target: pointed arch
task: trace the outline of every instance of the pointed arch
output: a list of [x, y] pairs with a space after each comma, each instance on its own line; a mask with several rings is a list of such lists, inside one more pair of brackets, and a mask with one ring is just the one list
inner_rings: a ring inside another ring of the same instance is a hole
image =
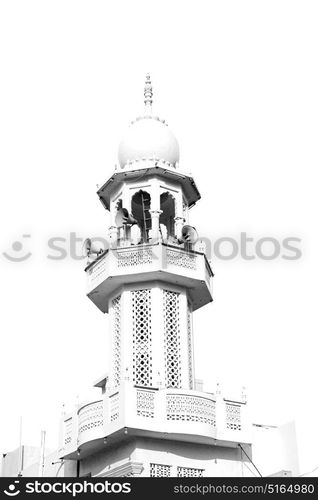
[[141, 242], [146, 244], [149, 240], [149, 233], [152, 227], [151, 214], [150, 215], [151, 201], [151, 197], [148, 191], [140, 190], [132, 196], [131, 204], [132, 214], [134, 218], [138, 221], [138, 225], [141, 231]]
[[162, 212], [160, 215], [159, 223], [164, 225], [167, 231], [167, 238], [175, 236], [175, 199], [171, 193], [167, 191], [160, 194], [160, 209]]

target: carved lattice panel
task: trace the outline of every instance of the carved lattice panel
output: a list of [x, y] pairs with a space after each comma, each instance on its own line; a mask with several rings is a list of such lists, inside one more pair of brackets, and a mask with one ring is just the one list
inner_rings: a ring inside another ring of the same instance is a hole
[[163, 290], [163, 307], [165, 336], [165, 369], [166, 387], [181, 388], [181, 365], [180, 342], [180, 328], [179, 293], [167, 290]]
[[154, 418], [155, 403], [154, 402], [154, 393], [150, 391], [138, 390], [137, 391], [137, 415], [150, 418]]
[[169, 477], [171, 474], [171, 466], [162, 464], [158, 464], [150, 463], [150, 477]]
[[167, 413], [167, 420], [199, 422], [215, 427], [216, 423], [215, 408], [215, 402], [209, 399], [203, 397], [180, 395], [167, 395], [166, 407]]
[[227, 429], [232, 430], [241, 430], [241, 407], [238, 405], [226, 404], [226, 425]]
[[121, 374], [121, 296], [119, 296], [112, 300], [112, 347], [113, 361], [112, 359], [113, 379], [113, 384], [115, 388], [120, 384]]
[[133, 337], [133, 380], [136, 385], [141, 386], [152, 386], [152, 347], [151, 324], [151, 290], [145, 289], [143, 290], [136, 290], [131, 292], [132, 300]]
[[99, 401], [88, 405], [82, 408], [79, 413], [79, 435], [84, 432], [93, 428], [99, 427], [103, 425], [103, 401]]
[[110, 397], [110, 402], [109, 400], [110, 406], [110, 421], [112, 422], [116, 421], [119, 417], [119, 393], [116, 393]]
[[152, 263], [152, 252], [151, 248], [141, 246], [140, 248], [128, 250], [117, 250], [116, 254], [117, 256], [118, 267], [132, 267]]
[[189, 388], [193, 390], [193, 382], [194, 378], [193, 369], [193, 345], [192, 324], [192, 319], [190, 311], [188, 307], [187, 316], [187, 328], [188, 350], [188, 362], [189, 384]]
[[177, 477], [203, 477], [203, 475], [204, 469], [193, 468], [187, 467], [177, 467]]
[[196, 268], [197, 257], [196, 254], [191, 254], [191, 253], [179, 250], [173, 250], [169, 248], [166, 253], [167, 257], [167, 264], [175, 265], [181, 267], [183, 267], [189, 269], [195, 270]]

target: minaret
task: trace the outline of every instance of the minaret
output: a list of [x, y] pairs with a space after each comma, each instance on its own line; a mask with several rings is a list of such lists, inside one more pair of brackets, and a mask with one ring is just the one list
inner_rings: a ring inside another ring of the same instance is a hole
[[[150, 76], [147, 74], [144, 92], [144, 115], [133, 122], [119, 148], [120, 170], [99, 190], [98, 194], [104, 206], [110, 211], [111, 225], [109, 234], [112, 244], [107, 254], [92, 262], [86, 270], [93, 288], [88, 295], [101, 311], [109, 313], [111, 367], [109, 375], [108, 390], [115, 390], [124, 379], [139, 387], [193, 389], [194, 379], [192, 312], [212, 300], [211, 283], [212, 272], [205, 256], [195, 251], [195, 240], [187, 242], [182, 233], [182, 227], [188, 228], [188, 239], [191, 230], [188, 224], [188, 210], [200, 197], [192, 178], [178, 172], [179, 149], [177, 142], [164, 121], [152, 115], [152, 87]], [[100, 266], [108, 261], [110, 267], [105, 279], [96, 287], [96, 273], [100, 277]]]
[[[213, 274], [195, 229], [189, 225], [189, 211], [201, 197], [192, 176], [179, 170], [179, 148], [177, 140], [165, 122], [152, 114], [153, 92], [150, 76], [147, 74], [144, 91], [144, 114], [132, 122], [119, 146], [118, 156], [119, 166], [97, 193], [103, 206], [110, 213], [109, 249], [99, 252], [86, 243], [88, 259], [86, 270], [88, 281], [88, 296], [102, 313], [107, 313], [109, 318], [108, 338], [109, 372], [94, 384], [102, 389], [102, 399], [78, 407], [77, 414], [64, 417], [64, 442], [61, 447], [61, 457], [68, 459], [80, 459], [82, 473], [97, 475], [210, 475], [206, 472], [215, 466], [215, 459], [225, 457], [233, 463], [240, 463], [241, 457], [238, 444], [247, 443], [244, 420], [245, 402], [225, 400], [220, 394], [208, 394], [196, 389], [192, 318], [193, 312], [212, 301], [211, 281]], [[211, 335], [210, 329], [201, 335]]]

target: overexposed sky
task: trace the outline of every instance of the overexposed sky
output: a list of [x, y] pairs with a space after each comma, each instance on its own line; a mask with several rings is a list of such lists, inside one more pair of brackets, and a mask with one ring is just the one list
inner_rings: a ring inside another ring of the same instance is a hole
[[[316, 387], [317, 383], [317, 182], [318, 82], [317, 59], [318, 35], [318, 2], [294, 0], [239, 1], [187, 0], [160, 1], [2, 0], [0, 7], [0, 157], [2, 181], [0, 185], [1, 222], [0, 253], [1, 288], [0, 453], [17, 447], [19, 439], [19, 415], [23, 415], [24, 444], [40, 444], [40, 429], [46, 429], [48, 446], [57, 446], [58, 420], [62, 402], [70, 406], [86, 396], [93, 381], [106, 370], [107, 318], [86, 298], [84, 263], [70, 258], [60, 261], [48, 260], [47, 240], [53, 236], [67, 237], [71, 231], [82, 237], [107, 234], [108, 216], [96, 196], [96, 184], [102, 185], [113, 172], [119, 140], [128, 123], [143, 110], [143, 84], [146, 71], [152, 74], [155, 113], [167, 120], [181, 144], [180, 170], [193, 174], [203, 199], [191, 211], [191, 222], [200, 232], [214, 240], [223, 237], [237, 238], [244, 231], [256, 241], [269, 235], [280, 241], [289, 236], [301, 238], [302, 259], [246, 260], [239, 257], [229, 261], [212, 257], [214, 273], [214, 302], [195, 313], [196, 376], [204, 380], [206, 390], [214, 390], [218, 381], [227, 393], [239, 393], [246, 385], [253, 422], [274, 424], [296, 419], [302, 473], [318, 465], [314, 450], [318, 444]], [[11, 262], [2, 254], [19, 255], [10, 245], [19, 239], [33, 255], [22, 263]]]

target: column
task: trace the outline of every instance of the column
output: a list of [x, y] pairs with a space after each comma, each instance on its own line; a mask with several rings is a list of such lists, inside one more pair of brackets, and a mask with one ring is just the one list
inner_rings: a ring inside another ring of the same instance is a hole
[[116, 248], [117, 246], [118, 234], [118, 230], [117, 226], [113, 225], [109, 227], [109, 232], [110, 248]]
[[175, 228], [176, 236], [178, 240], [181, 239], [182, 235], [182, 229], [184, 225], [184, 218], [180, 216], [176, 216], [174, 220], [175, 220]]
[[161, 210], [150, 210], [152, 226], [150, 239], [151, 243], [156, 243], [160, 241], [162, 241], [160, 229], [159, 219], [162, 212]]
[[182, 228], [185, 223], [185, 220], [183, 210], [183, 201], [182, 192], [181, 190], [176, 194], [175, 201], [175, 234], [178, 240], [179, 239], [180, 239], [182, 235]]

